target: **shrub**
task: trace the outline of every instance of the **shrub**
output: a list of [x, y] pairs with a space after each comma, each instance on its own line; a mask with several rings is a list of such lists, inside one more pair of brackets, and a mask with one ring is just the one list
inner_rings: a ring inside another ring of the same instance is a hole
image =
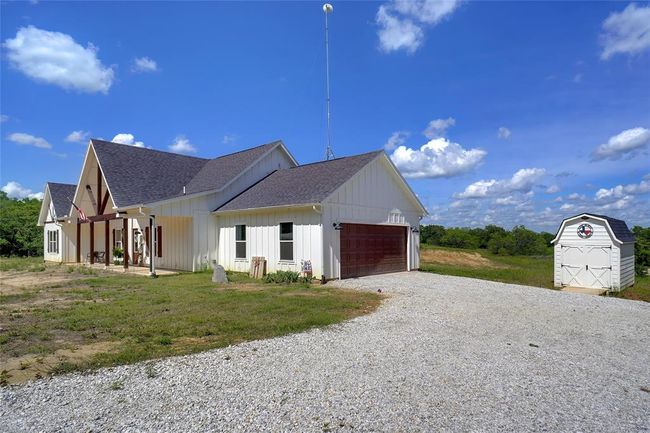
[[650, 227], [647, 228], [636, 226], [632, 230], [636, 238], [635, 249], [635, 271], [638, 276], [642, 276], [647, 275], [648, 268], [650, 267]]
[[124, 254], [122, 248], [117, 247], [113, 249], [113, 256], [116, 258], [122, 258]]
[[285, 284], [298, 283], [310, 283], [311, 279], [307, 277], [301, 277], [298, 272], [288, 271], [278, 271], [275, 273], [271, 273], [267, 274], [264, 278], [265, 283]]

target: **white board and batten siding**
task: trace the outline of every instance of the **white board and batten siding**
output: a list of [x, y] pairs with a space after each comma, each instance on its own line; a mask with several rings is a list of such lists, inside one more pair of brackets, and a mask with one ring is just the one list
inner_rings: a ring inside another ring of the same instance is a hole
[[349, 180], [340, 187], [323, 202], [322, 210], [325, 278], [340, 278], [340, 231], [334, 229], [333, 223], [350, 223], [391, 225], [407, 227], [408, 270], [419, 269], [419, 229], [422, 209], [409, 197], [411, 193], [383, 154], [364, 167]]
[[[288, 271], [301, 272], [301, 260], [311, 260], [313, 277], [320, 278], [322, 274], [322, 243], [320, 219], [320, 214], [311, 207], [302, 208], [266, 209], [262, 211], [258, 211], [242, 213], [226, 213], [218, 215], [219, 244], [218, 263], [228, 270], [243, 272], [249, 272], [251, 257], [264, 257], [267, 261], [267, 272]], [[289, 222], [293, 223], [293, 260], [287, 261], [280, 260], [280, 223]], [[235, 254], [236, 240], [235, 232], [237, 225], [246, 225], [246, 259], [238, 259]]]
[[[214, 260], [218, 260], [218, 252], [219, 232], [217, 224], [217, 217], [212, 213], [216, 208], [225, 203], [250, 186], [268, 175], [275, 170], [291, 167], [295, 165], [286, 153], [281, 148], [277, 147], [258, 161], [222, 190], [192, 197], [175, 199], [150, 209], [150, 213], [156, 216], [157, 224], [163, 225], [163, 260], [159, 260], [159, 267], [173, 265], [172, 269], [179, 269], [191, 271], [196, 271], [206, 267], [211, 267]], [[165, 243], [171, 247], [171, 240], [168, 236], [180, 236], [181, 231], [189, 236], [177, 247], [178, 251], [169, 252], [170, 258], [166, 257]], [[167, 234], [166, 225], [170, 227], [170, 235]], [[188, 259], [177, 259], [181, 254]]]
[[[554, 242], [554, 283], [555, 287], [570, 286], [601, 288], [617, 291], [634, 284], [634, 242], [626, 243], [618, 242], [608, 223], [602, 219], [593, 217], [577, 216], [564, 221]], [[588, 238], [583, 238], [578, 235], [578, 229], [583, 224], [589, 224], [593, 229], [593, 234]]]

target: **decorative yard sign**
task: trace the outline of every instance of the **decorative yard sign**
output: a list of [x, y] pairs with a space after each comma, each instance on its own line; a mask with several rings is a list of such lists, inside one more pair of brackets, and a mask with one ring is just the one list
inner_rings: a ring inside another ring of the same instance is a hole
[[592, 236], [594, 231], [592, 226], [590, 224], [584, 223], [580, 225], [579, 225], [577, 229], [577, 233], [579, 237], [583, 239], [587, 239], [591, 237]]

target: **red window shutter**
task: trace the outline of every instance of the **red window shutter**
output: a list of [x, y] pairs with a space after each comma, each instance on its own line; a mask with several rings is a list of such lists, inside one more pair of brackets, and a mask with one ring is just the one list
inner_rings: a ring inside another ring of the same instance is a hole
[[157, 257], [162, 257], [162, 242], [163, 244], [162, 235], [162, 226], [158, 226], [157, 229]]
[[145, 227], [145, 243], [147, 250], [147, 254], [150, 254], [150, 229], [147, 225], [147, 227]]

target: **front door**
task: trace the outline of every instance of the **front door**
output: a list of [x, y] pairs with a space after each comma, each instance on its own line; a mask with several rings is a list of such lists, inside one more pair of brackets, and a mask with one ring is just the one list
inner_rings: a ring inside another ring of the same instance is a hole
[[562, 245], [562, 255], [561, 259], [562, 273], [562, 286], [568, 286], [594, 288], [611, 288], [611, 246], [584, 246]]

